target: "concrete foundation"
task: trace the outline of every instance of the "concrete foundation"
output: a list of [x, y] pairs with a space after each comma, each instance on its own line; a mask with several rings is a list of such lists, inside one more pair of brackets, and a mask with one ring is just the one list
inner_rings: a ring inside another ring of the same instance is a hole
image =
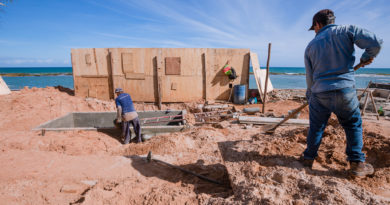
[[[34, 130], [59, 131], [76, 130], [86, 130], [117, 129], [113, 122], [116, 117], [116, 112], [74, 112], [66, 115], [62, 117], [44, 123], [33, 129]], [[165, 111], [152, 111], [136, 112], [138, 113], [141, 125], [141, 130], [142, 134], [149, 134], [162, 133], [175, 132], [180, 131], [184, 129], [185, 125], [184, 115], [186, 114], [186, 110], [169, 110]], [[174, 120], [173, 122], [170, 120]]]

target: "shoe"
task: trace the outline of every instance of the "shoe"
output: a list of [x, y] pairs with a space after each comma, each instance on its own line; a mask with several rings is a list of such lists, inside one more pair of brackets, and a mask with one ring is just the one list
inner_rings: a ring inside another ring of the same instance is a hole
[[300, 163], [305, 167], [312, 169], [312, 168], [314, 161], [314, 160], [309, 159], [305, 159], [302, 155], [299, 159]]
[[364, 177], [368, 175], [372, 175], [374, 173], [374, 169], [372, 165], [368, 163], [362, 162], [350, 162], [350, 170], [349, 170], [352, 175], [359, 177]]

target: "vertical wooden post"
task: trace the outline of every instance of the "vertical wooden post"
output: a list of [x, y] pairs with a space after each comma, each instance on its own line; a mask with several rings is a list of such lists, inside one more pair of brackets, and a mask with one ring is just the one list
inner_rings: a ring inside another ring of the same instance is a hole
[[156, 58], [157, 64], [156, 68], [157, 70], [156, 74], [157, 82], [157, 93], [158, 97], [157, 104], [160, 111], [162, 108], [162, 76], [161, 78], [162, 72], [162, 68], [163, 62], [162, 55], [162, 51], [160, 48], [158, 51], [158, 54]]
[[207, 82], [208, 82], [207, 78], [207, 74], [206, 59], [206, 53], [203, 53], [202, 56], [202, 62], [203, 70], [202, 68], [203, 76], [203, 92], [204, 100], [207, 101]]
[[115, 92], [114, 81], [114, 77], [112, 65], [112, 57], [111, 50], [110, 52], [108, 48], [107, 51], [108, 52], [106, 58], [107, 64], [108, 74], [109, 96], [110, 99], [115, 99]]
[[270, 59], [271, 47], [271, 43], [269, 43], [268, 46], [268, 56], [267, 61], [266, 76], [265, 85], [264, 96], [263, 103], [262, 112], [265, 113], [265, 108], [267, 93], [268, 82], [269, 74], [269, 65]]

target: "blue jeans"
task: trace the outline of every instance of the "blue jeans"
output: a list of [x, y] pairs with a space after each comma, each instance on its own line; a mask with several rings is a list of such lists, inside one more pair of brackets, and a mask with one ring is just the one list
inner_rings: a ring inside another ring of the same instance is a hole
[[347, 145], [346, 147], [347, 161], [358, 161], [365, 162], [365, 155], [362, 151], [363, 144], [362, 123], [359, 106], [359, 102], [357, 98], [356, 91], [354, 88], [345, 88], [343, 89], [330, 91], [319, 93], [312, 93], [309, 100], [310, 129], [307, 138], [307, 147], [304, 153], [304, 159], [314, 159], [317, 155], [318, 150], [321, 143], [323, 132], [327, 124], [329, 118], [332, 112], [336, 114], [339, 122], [345, 130]]
[[125, 138], [125, 139], [124, 143], [127, 144], [130, 142], [131, 138], [130, 124], [132, 125], [136, 136], [136, 140], [139, 142], [142, 142], [141, 133], [141, 128], [140, 124], [139, 119], [137, 116], [135, 119], [128, 121], [123, 121], [122, 124], [122, 134]]

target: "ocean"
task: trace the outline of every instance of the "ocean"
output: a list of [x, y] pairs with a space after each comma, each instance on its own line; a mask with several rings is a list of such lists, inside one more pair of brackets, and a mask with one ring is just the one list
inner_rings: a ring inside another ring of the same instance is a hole
[[[11, 90], [16, 90], [21, 89], [26, 86], [31, 87], [61, 86], [74, 89], [72, 71], [72, 67], [20, 67], [4, 68], [4, 67], [0, 69], [0, 74]], [[270, 79], [275, 89], [306, 89], [305, 68], [301, 67], [270, 67]], [[356, 85], [357, 88], [365, 88], [369, 81], [380, 83], [390, 83], [390, 68], [361, 68], [355, 73]], [[249, 85], [249, 89], [257, 89], [253, 74], [250, 74]], [[252, 72], [251, 67], [249, 72]], [[17, 75], [19, 76], [12, 76]]]

